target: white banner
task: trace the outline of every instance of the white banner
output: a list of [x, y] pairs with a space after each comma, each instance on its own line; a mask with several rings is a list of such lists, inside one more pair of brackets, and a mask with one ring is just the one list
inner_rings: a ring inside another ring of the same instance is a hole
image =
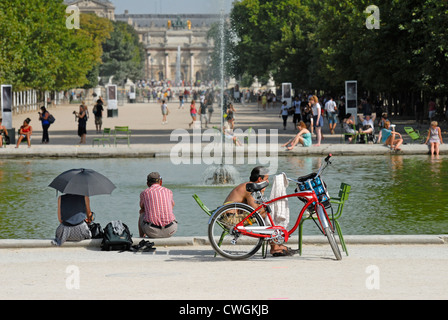
[[12, 129], [12, 86], [10, 85], [1, 85], [1, 105], [2, 125], [3, 125], [8, 129]]
[[358, 106], [357, 97], [357, 81], [352, 80], [354, 81], [346, 81], [345, 84], [346, 109], [346, 114], [351, 113], [354, 117], [353, 116], [356, 125], [357, 121], [357, 104]]

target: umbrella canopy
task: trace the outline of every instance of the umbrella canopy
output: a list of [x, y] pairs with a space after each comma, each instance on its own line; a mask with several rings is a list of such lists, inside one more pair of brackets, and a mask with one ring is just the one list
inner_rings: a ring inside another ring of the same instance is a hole
[[88, 196], [111, 194], [116, 187], [110, 180], [101, 174], [91, 169], [71, 169], [57, 176], [49, 186], [63, 193], [68, 194]]

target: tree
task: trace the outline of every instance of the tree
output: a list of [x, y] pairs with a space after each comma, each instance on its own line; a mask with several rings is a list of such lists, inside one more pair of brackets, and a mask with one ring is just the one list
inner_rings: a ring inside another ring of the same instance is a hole
[[128, 78], [134, 81], [142, 78], [143, 74], [145, 59], [145, 52], [143, 46], [139, 41], [138, 35], [131, 25], [123, 22], [113, 22], [113, 26], [114, 30], [111, 34], [111, 38], [107, 40], [103, 46], [103, 55], [102, 57], [103, 63], [100, 67], [100, 77], [109, 77], [114, 76], [115, 82], [122, 83]]
[[[19, 0], [5, 0], [0, 2], [0, 79], [2, 83], [10, 83], [18, 90], [30, 88], [44, 90], [63, 90], [85, 85], [88, 81], [85, 75], [100, 61], [95, 53], [98, 49], [98, 44], [103, 37], [92, 36], [86, 29], [70, 30], [66, 28], [66, 7], [61, 0], [52, 1], [38, 0], [31, 1]], [[82, 21], [87, 24], [85, 17]]]
[[448, 32], [448, 2], [433, 0], [409, 0], [405, 1], [391, 0], [379, 0], [375, 2], [380, 14], [379, 29], [367, 27], [366, 21], [371, 13], [365, 10], [373, 3], [368, 0], [341, 1], [337, 0], [318, 1], [314, 0], [243, 0], [236, 2], [231, 14], [231, 27], [240, 40], [234, 47], [235, 63], [233, 70], [235, 75], [247, 74], [256, 77], [272, 75], [277, 83], [292, 81], [294, 88], [342, 92], [345, 80], [358, 80], [359, 91], [369, 93], [373, 96], [379, 94], [389, 97], [391, 101], [400, 100], [400, 105], [404, 103], [409, 108], [413, 106], [412, 102], [422, 91], [426, 96], [431, 92], [440, 96], [448, 91]]
[[86, 76], [88, 81], [84, 88], [92, 88], [98, 85], [98, 81], [100, 66], [102, 63], [103, 45], [107, 39], [110, 39], [110, 34], [113, 30], [112, 22], [108, 19], [99, 17], [94, 14], [81, 14], [80, 26], [81, 24], [82, 28], [78, 31], [83, 32], [92, 40], [93, 45], [89, 48], [88, 52], [91, 56], [93, 60], [93, 64], [91, 69]]
[[234, 76], [249, 75], [266, 81], [272, 76], [276, 82], [291, 82], [295, 86], [308, 87], [313, 77], [309, 77], [310, 68], [309, 63], [314, 53], [315, 48], [309, 40], [312, 36], [313, 25], [315, 20], [308, 7], [304, 6], [300, 0], [281, 0], [277, 1], [257, 0], [244, 0], [236, 3], [231, 13], [231, 26], [239, 41], [233, 48], [233, 53], [236, 57], [232, 71]]

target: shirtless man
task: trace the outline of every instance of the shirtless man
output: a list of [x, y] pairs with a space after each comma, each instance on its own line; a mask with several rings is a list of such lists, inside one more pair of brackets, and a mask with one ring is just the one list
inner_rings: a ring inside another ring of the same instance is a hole
[[[253, 208], [257, 208], [259, 205], [255, 201], [250, 192], [246, 191], [246, 185], [249, 183], [260, 183], [268, 180], [269, 176], [269, 172], [267, 168], [259, 166], [253, 169], [249, 181], [241, 184], [231, 191], [224, 202], [224, 204], [235, 203], [242, 203], [247, 204]], [[292, 255], [297, 252], [283, 245], [271, 243], [271, 248], [270, 253], [274, 256], [287, 256]], [[264, 210], [259, 212], [262, 217], [265, 218], [266, 214]], [[264, 193], [265, 189], [261, 190], [261, 192]]]
[[[257, 208], [259, 205], [255, 201], [255, 200], [251, 195], [251, 193], [246, 190], [246, 185], [249, 183], [259, 183], [264, 181], [268, 181], [269, 176], [267, 168], [261, 167], [257, 167], [252, 170], [249, 182], [243, 183], [239, 185], [234, 189], [230, 193], [227, 197], [224, 203], [226, 204], [231, 203], [242, 203], [247, 204], [253, 208]], [[265, 212], [261, 212], [264, 219], [265, 215]], [[260, 192], [264, 193], [265, 189]]]

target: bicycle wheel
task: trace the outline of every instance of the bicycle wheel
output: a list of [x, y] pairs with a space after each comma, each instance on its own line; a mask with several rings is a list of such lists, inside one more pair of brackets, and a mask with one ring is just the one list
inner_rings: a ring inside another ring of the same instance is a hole
[[335, 239], [334, 234], [330, 227], [326, 227], [328, 228], [325, 228], [325, 234], [328, 240], [334, 254], [337, 260], [342, 260], [342, 256], [338, 246]]
[[[239, 203], [232, 203], [234, 204], [225, 205], [214, 214], [209, 225], [208, 234], [210, 242], [214, 250], [223, 257], [234, 260], [240, 260], [249, 258], [259, 250], [263, 243], [263, 238], [255, 238], [243, 235], [235, 229], [235, 226], [253, 212], [253, 208], [245, 204]], [[257, 213], [247, 220], [246, 224], [255, 227], [265, 225], [263, 220]]]

